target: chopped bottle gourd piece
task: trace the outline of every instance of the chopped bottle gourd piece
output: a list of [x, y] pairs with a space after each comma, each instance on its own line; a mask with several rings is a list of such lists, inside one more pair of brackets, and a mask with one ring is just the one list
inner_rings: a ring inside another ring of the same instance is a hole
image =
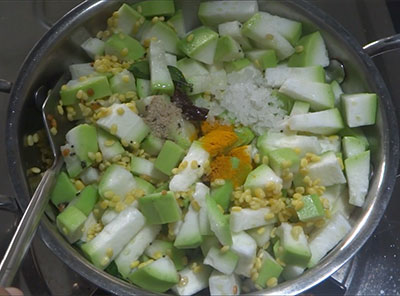
[[180, 162], [183, 159], [185, 151], [178, 145], [171, 141], [167, 140], [162, 147], [159, 153], [155, 162], [155, 167], [163, 173], [167, 175], [171, 175], [172, 173], [172, 169], [176, 167]]
[[57, 216], [56, 223], [59, 230], [71, 244], [79, 240], [83, 233], [82, 229], [86, 219], [88, 217], [83, 213], [78, 208], [73, 206], [70, 206]]
[[118, 57], [118, 59], [129, 62], [133, 62], [144, 56], [145, 50], [141, 44], [135, 39], [129, 36], [122, 33], [114, 34], [106, 41], [105, 46], [105, 53], [109, 55]]
[[58, 176], [52, 192], [50, 198], [53, 204], [57, 206], [59, 204], [72, 201], [75, 197], [77, 193], [77, 189], [76, 188], [65, 172], [61, 172]]
[[317, 31], [311, 34], [305, 36], [300, 39], [296, 44], [296, 48], [300, 48], [302, 49], [295, 53], [290, 58], [288, 62], [288, 67], [306, 67], [319, 65], [325, 67], [329, 65], [329, 59], [327, 49], [321, 33]]
[[175, 8], [174, 1], [172, 0], [149, 0], [145, 1], [142, 1], [134, 4], [132, 7], [141, 14], [146, 17], [161, 16], [172, 16], [175, 12]]
[[89, 101], [95, 100], [103, 98], [110, 96], [112, 92], [108, 81], [107, 77], [103, 76], [95, 76], [87, 78], [82, 81], [78, 80], [71, 80], [61, 89], [60, 94], [62, 103], [66, 106], [75, 104], [77, 102], [80, 95], [86, 94], [85, 98]]
[[147, 220], [147, 223], [151, 225], [154, 224], [161, 224], [172, 223], [180, 220], [182, 215], [181, 210], [172, 192], [164, 191], [160, 193], [155, 193], [139, 198], [139, 208]]
[[199, 8], [198, 15], [200, 20], [204, 25], [213, 27], [218, 25], [218, 24], [230, 21], [236, 21], [243, 22], [250, 18], [252, 15], [258, 11], [258, 6], [257, 1], [222, 1], [224, 2], [216, 1], [211, 1], [207, 2], [202, 2]]
[[128, 277], [129, 281], [143, 288], [152, 292], [164, 292], [171, 288], [179, 282], [179, 276], [171, 259], [165, 257], [154, 261], [140, 268], [135, 269]]
[[296, 211], [300, 221], [306, 222], [312, 220], [318, 219], [319, 218], [323, 218], [325, 214], [323, 206], [318, 195], [314, 194], [313, 195], [309, 195], [303, 196], [301, 200], [303, 203], [303, 207], [300, 209]]

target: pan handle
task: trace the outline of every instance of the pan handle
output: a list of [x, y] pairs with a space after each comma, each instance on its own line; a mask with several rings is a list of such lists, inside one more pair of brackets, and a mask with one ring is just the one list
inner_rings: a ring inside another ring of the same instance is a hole
[[371, 57], [375, 57], [384, 53], [395, 50], [400, 49], [400, 34], [397, 34], [392, 36], [380, 39], [368, 44], [363, 47], [364, 51]]
[[[368, 44], [363, 47], [364, 51], [372, 58], [379, 56], [379, 55], [387, 53], [396, 50], [400, 49], [400, 34], [395, 34], [397, 35], [394, 35], [377, 40]], [[400, 176], [400, 168], [399, 166], [398, 172], [396, 176], [398, 179]], [[399, 111], [396, 112], [399, 113]]]

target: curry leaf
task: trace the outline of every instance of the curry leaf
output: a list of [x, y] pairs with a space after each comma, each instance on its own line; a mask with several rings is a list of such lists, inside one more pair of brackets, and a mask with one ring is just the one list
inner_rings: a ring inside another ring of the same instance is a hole
[[182, 90], [187, 93], [192, 91], [193, 89], [193, 85], [190, 83], [188, 83], [183, 74], [179, 69], [173, 66], [168, 66], [168, 69], [170, 73], [172, 79], [176, 87]]
[[150, 72], [149, 65], [148, 61], [144, 60], [142, 61], [136, 62], [130, 66], [129, 71], [133, 74], [135, 78], [150, 80]]

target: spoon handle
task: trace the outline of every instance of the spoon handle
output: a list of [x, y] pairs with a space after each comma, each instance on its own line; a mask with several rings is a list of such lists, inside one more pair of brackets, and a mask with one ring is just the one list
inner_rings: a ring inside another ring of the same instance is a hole
[[0, 264], [0, 286], [7, 287], [11, 285], [15, 275], [25, 254], [29, 247], [36, 231], [46, 206], [49, 200], [51, 190], [55, 182], [56, 177], [62, 166], [63, 162], [62, 157], [58, 157], [54, 165], [45, 172], [20, 222], [14, 235]]

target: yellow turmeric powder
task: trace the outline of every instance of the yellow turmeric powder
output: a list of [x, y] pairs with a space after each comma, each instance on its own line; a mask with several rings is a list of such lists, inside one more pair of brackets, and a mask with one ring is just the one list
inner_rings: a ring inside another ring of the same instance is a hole
[[220, 155], [213, 160], [210, 165], [211, 166], [210, 181], [213, 181], [217, 179], [231, 180], [235, 188], [243, 184], [247, 176], [252, 169], [252, 165], [246, 161], [248, 160], [243, 160], [239, 158], [239, 162], [234, 168], [233, 164], [235, 163], [235, 157], [230, 156]]
[[211, 162], [210, 167], [211, 165], [210, 181], [213, 181], [217, 179], [221, 179], [228, 180], [232, 179], [232, 167], [231, 158], [230, 156], [220, 155], [222, 156], [218, 156]]
[[246, 163], [251, 164], [251, 147], [248, 145], [244, 146], [237, 147], [231, 150], [232, 151], [228, 154], [231, 156], [236, 157], [242, 162]]
[[219, 122], [219, 121], [216, 120], [212, 122], [207, 121], [203, 121], [201, 124], [201, 132], [205, 135], [214, 130], [218, 130], [233, 131], [233, 126], [229, 125], [224, 125]]
[[218, 130], [213, 130], [205, 135], [200, 140], [204, 149], [213, 157], [219, 154], [226, 152], [236, 142], [238, 138], [236, 134], [232, 131], [223, 130], [217, 129]]
[[242, 146], [234, 148], [230, 151], [233, 145], [237, 142], [238, 138], [234, 130], [233, 126], [221, 124], [217, 121], [211, 123], [206, 121], [201, 124], [201, 130], [204, 136], [200, 140], [204, 149], [209, 152], [213, 159], [210, 164], [211, 171], [208, 177], [209, 177], [210, 181], [214, 181], [218, 179], [231, 180], [235, 187], [239, 186], [243, 184], [248, 174], [252, 170], [251, 159], [251, 154], [250, 146]]

